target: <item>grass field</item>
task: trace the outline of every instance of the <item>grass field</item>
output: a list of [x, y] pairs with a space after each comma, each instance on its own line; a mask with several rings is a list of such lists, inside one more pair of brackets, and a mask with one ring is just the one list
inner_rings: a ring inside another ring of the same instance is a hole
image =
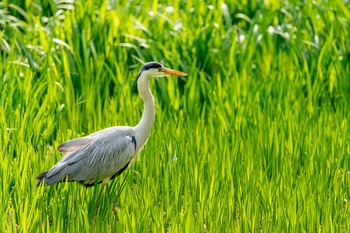
[[[206, 5], [201, 1], [142, 1], [73, 1], [5, 0], [0, 3], [0, 199], [0, 232], [350, 232], [350, 55], [350, 9], [348, 0], [318, 1], [247, 1], [212, 1]], [[54, 165], [62, 156], [56, 149], [60, 143], [114, 125], [136, 125], [141, 116], [143, 104], [137, 94], [132, 94], [132, 87], [142, 62], [161, 61], [165, 66], [183, 71], [190, 75], [183, 78], [171, 77], [152, 80], [151, 85], [157, 104], [156, 118], [149, 141], [131, 168], [110, 183], [110, 192], [99, 194], [102, 187], [98, 186], [88, 189], [76, 183], [64, 183], [50, 187], [36, 187], [36, 175]]]

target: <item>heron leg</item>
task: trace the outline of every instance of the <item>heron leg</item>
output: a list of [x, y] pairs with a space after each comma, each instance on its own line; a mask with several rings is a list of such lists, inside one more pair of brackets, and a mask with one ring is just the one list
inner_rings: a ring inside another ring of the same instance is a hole
[[117, 207], [115, 205], [112, 210], [115, 217], [117, 214]]
[[94, 215], [94, 218], [96, 218], [100, 205], [101, 201], [100, 203], [100, 200], [98, 200], [98, 203], [97, 203]]
[[106, 183], [105, 186], [105, 190], [108, 195], [108, 190], [109, 192], [108, 188], [109, 190], [108, 183]]

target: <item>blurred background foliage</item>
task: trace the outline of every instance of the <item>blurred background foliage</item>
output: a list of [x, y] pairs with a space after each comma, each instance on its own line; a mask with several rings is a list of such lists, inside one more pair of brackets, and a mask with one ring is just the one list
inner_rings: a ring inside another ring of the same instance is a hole
[[[225, 83], [225, 79], [254, 79], [251, 83], [255, 88], [268, 79], [275, 79], [280, 73], [284, 74], [287, 80], [281, 91], [288, 91], [288, 85], [300, 80], [298, 88], [304, 96], [312, 95], [310, 107], [329, 97], [337, 102], [348, 102], [348, 93], [349, 84], [343, 72], [349, 69], [349, 23], [350, 12], [345, 1], [213, 1], [207, 4], [195, 1], [173, 2], [157, 1], [140, 3], [136, 1], [76, 1], [71, 0], [49, 1], [3, 1], [1, 5], [1, 37], [2, 59], [8, 59], [15, 55], [19, 63], [29, 65], [35, 77], [40, 78], [54, 65], [71, 77], [77, 93], [81, 94], [84, 80], [104, 78], [98, 76], [102, 67], [108, 69], [117, 80], [106, 80], [112, 94], [115, 85], [123, 83], [130, 68], [139, 69], [138, 59], [143, 61], [158, 60], [170, 66], [196, 71], [205, 81]], [[201, 90], [194, 98], [202, 104], [208, 100], [208, 87], [202, 84]], [[185, 80], [178, 80], [181, 93], [187, 91]], [[67, 58], [67, 64], [62, 63], [62, 56]]]

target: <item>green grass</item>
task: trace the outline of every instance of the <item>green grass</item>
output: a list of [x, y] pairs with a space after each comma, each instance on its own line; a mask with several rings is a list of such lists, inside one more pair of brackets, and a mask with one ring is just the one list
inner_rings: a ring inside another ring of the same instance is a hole
[[[199, 1], [138, 3], [131, 1], [81, 1], [15, 1], [0, 2], [0, 157], [0, 232], [273, 232], [350, 232], [350, 158], [350, 45], [349, 38], [350, 8], [345, 1], [212, 1], [208, 6]], [[152, 80], [151, 86], [157, 102], [157, 114], [150, 138], [143, 151], [129, 170], [110, 183], [109, 193], [100, 194], [101, 186], [88, 189], [76, 183], [64, 183], [51, 187], [36, 187], [35, 176], [55, 164], [62, 156], [56, 149], [60, 143], [114, 125], [136, 125], [142, 114], [142, 102], [137, 95], [132, 95], [132, 86], [143, 61], [161, 61], [165, 66], [188, 72], [185, 78], [168, 77]]]

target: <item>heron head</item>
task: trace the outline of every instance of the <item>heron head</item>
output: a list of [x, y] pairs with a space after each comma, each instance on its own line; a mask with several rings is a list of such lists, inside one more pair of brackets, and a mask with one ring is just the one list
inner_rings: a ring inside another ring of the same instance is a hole
[[170, 69], [165, 67], [160, 63], [156, 62], [148, 62], [150, 63], [146, 63], [140, 71], [138, 75], [138, 79], [139, 78], [144, 74], [149, 77], [158, 77], [174, 75], [179, 76], [186, 76], [187, 74], [183, 72], [175, 70]]
[[160, 63], [158, 62], [151, 62], [144, 64], [144, 65], [141, 70], [140, 70], [132, 88], [133, 92], [135, 92], [136, 88], [136, 84], [138, 83], [138, 79], [139, 80], [146, 78], [148, 79], [152, 77], [159, 77], [172, 75], [181, 76], [186, 76], [187, 74], [183, 72], [166, 68]]

